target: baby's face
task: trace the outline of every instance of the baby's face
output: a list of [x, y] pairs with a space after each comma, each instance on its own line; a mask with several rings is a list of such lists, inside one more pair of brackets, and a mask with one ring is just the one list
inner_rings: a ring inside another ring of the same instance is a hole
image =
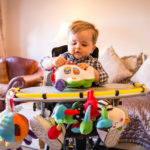
[[75, 34], [69, 33], [68, 42], [68, 52], [71, 54], [77, 59], [84, 58], [82, 57], [88, 56], [94, 51], [95, 47], [93, 44], [92, 39], [92, 31], [90, 30], [85, 30], [83, 31], [78, 32]]

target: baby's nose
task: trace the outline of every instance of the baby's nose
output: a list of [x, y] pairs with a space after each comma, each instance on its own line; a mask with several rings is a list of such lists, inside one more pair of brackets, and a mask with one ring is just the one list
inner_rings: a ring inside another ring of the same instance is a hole
[[79, 49], [81, 45], [79, 44], [77, 44], [76, 47], [77, 48]]

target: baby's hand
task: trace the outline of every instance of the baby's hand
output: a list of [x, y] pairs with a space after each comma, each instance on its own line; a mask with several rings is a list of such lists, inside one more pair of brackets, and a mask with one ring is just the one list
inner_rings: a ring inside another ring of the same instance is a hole
[[57, 57], [53, 60], [52, 64], [57, 67], [59, 67], [67, 63], [68, 61], [69, 63], [69, 61], [62, 57]]
[[79, 67], [84, 70], [88, 70], [86, 69], [90, 66], [86, 63], [82, 63], [78, 64]]

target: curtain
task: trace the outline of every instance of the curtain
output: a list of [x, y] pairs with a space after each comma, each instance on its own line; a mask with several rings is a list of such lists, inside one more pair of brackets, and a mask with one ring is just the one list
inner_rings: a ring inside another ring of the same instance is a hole
[[3, 86], [1, 86], [1, 82], [3, 84], [8, 84], [9, 80], [8, 76], [6, 63], [5, 59], [6, 55], [6, 51], [4, 41], [4, 33], [3, 35], [4, 31], [4, 27], [3, 22], [4, 24], [3, 12], [5, 12], [1, 10], [4, 10], [3, 3], [4, 5], [4, 0], [0, 0], [0, 95], [3, 94]]
[[4, 42], [4, 33], [3, 35], [4, 31], [3, 29], [4, 29], [3, 25], [3, 21], [2, 8], [2, 0], [0, 0], [0, 59], [7, 57], [6, 56], [6, 50]]

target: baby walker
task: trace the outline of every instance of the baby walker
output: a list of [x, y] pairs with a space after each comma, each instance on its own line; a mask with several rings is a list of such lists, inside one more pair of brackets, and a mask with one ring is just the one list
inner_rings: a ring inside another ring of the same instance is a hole
[[[92, 67], [89, 67], [86, 71], [81, 69], [77, 66], [73, 64], [68, 64], [52, 71], [51, 79], [47, 78], [47, 80], [51, 80], [55, 86], [46, 86], [34, 87], [23, 89], [12, 88], [7, 94], [7, 98], [14, 101], [29, 102], [55, 102], [76, 101], [72, 106], [72, 108], [66, 108], [63, 104], [56, 108], [55, 114], [55, 118], [46, 118], [39, 116], [33, 117], [30, 121], [31, 128], [33, 133], [40, 139], [44, 142], [52, 149], [58, 150], [62, 148], [66, 132], [66, 128], [64, 124], [68, 124], [73, 134], [81, 134], [86, 135], [90, 134], [94, 127], [96, 127], [97, 132], [101, 140], [106, 147], [113, 147], [117, 142], [121, 134], [124, 130], [126, 126], [130, 121], [127, 110], [123, 107], [115, 107], [115, 103], [121, 98], [136, 96], [145, 95], [148, 91], [145, 85], [134, 83], [133, 85], [125, 84], [107, 84], [100, 87], [91, 87], [92, 83], [94, 80], [94, 72]], [[81, 148], [75, 145], [75, 149], [79, 149]], [[0, 132], [0, 136], [2, 137], [2, 132]], [[81, 101], [85, 101], [84, 105]], [[110, 101], [111, 98], [112, 104]]]

